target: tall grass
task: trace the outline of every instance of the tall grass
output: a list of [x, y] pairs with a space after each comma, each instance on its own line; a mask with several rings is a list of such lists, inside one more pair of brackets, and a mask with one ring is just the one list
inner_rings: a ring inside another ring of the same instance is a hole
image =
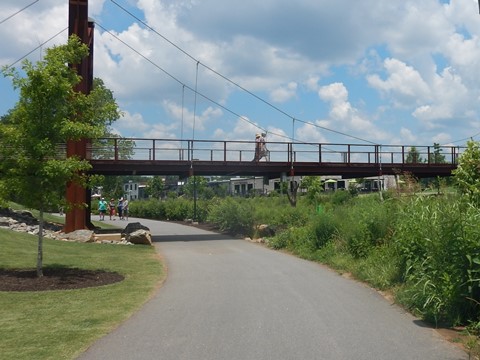
[[335, 208], [333, 213], [339, 225], [339, 237], [345, 244], [350, 254], [356, 258], [365, 258], [375, 247], [388, 243], [392, 235], [395, 224], [395, 215], [396, 203], [392, 201], [381, 202], [377, 196], [366, 196], [351, 199], [349, 202]]
[[405, 305], [419, 313], [426, 319], [434, 322], [459, 323], [464, 323], [470, 319], [479, 319], [480, 311], [478, 301], [480, 297], [480, 230], [479, 226], [480, 210], [459, 197], [450, 196], [437, 198], [419, 197], [409, 202], [400, 213], [395, 238], [395, 242], [401, 261], [405, 285], [400, 297]]

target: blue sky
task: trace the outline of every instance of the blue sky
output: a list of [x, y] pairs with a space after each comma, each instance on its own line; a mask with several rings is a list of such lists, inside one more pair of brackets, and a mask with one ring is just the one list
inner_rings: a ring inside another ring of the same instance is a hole
[[[234, 140], [252, 140], [259, 130], [267, 131], [269, 140], [286, 141], [292, 138], [299, 141], [331, 143], [363, 143], [418, 145], [462, 145], [471, 137], [480, 138], [479, 104], [480, 96], [480, 18], [478, 0], [388, 0], [299, 0], [295, 1], [269, 0], [257, 1], [191, 0], [89, 0], [89, 15], [97, 22], [95, 36], [94, 76], [102, 79], [113, 92], [124, 115], [113, 127], [115, 132], [126, 137]], [[0, 24], [0, 65], [10, 65], [68, 26], [68, 0], [39, 0], [25, 10]], [[0, 78], [0, 115], [5, 113], [18, 101], [9, 79]], [[0, 4], [0, 21], [28, 5], [35, 0], [3, 0]], [[67, 35], [66, 30], [27, 57], [32, 61], [40, 60], [44, 48], [65, 42]], [[197, 87], [196, 100], [193, 91]]]

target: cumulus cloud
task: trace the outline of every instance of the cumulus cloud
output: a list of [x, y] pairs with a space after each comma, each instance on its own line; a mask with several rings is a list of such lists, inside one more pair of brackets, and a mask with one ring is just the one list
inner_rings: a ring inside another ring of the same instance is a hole
[[285, 86], [280, 87], [272, 91], [270, 97], [274, 102], [281, 103], [286, 101], [294, 97], [295, 97], [297, 88], [298, 87], [297, 83], [293, 82], [291, 82]]
[[380, 141], [388, 138], [388, 132], [377, 127], [374, 122], [363, 116], [357, 108], [353, 107], [349, 101], [349, 95], [347, 90], [343, 83], [332, 83], [332, 84], [321, 87], [318, 93], [321, 99], [329, 103], [330, 107], [329, 113], [330, 119], [330, 129], [337, 134], [344, 133], [341, 135], [353, 138], [362, 139], [368, 141]]
[[207, 123], [213, 119], [221, 117], [223, 113], [221, 109], [212, 107], [208, 107], [203, 110], [197, 114], [182, 106], [166, 99], [163, 103], [164, 108], [171, 117], [175, 119], [175, 125], [173, 125], [176, 129], [183, 127], [184, 134], [188, 133], [192, 133], [195, 131], [200, 131], [205, 130]]
[[421, 74], [412, 67], [397, 59], [387, 58], [384, 62], [384, 67], [388, 77], [384, 80], [377, 74], [367, 76], [367, 80], [370, 85], [392, 99], [393, 105], [402, 107], [428, 100], [430, 95], [430, 89], [429, 87], [422, 78]]
[[127, 111], [124, 111], [122, 116], [114, 124], [114, 128], [119, 135], [127, 133], [131, 133], [135, 135], [132, 136], [143, 136], [146, 130], [151, 127], [144, 121], [142, 114], [138, 113], [131, 113]]
[[327, 142], [327, 138], [321, 128], [317, 126], [314, 125], [316, 124], [302, 124], [302, 126], [297, 129], [296, 132], [296, 138], [298, 139], [302, 139], [302, 141], [314, 143], [325, 143]]

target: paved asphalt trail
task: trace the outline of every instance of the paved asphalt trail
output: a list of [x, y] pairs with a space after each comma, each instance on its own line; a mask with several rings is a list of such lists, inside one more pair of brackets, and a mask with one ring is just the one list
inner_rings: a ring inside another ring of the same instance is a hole
[[164, 256], [168, 269], [168, 278], [154, 298], [128, 320], [111, 333], [93, 344], [79, 359], [109, 360], [157, 359], [166, 360], [284, 360], [303, 359], [344, 360], [374, 360], [378, 359], [397, 360], [453, 360], [469, 358], [464, 352], [442, 339], [434, 330], [424, 327], [414, 318], [388, 302], [376, 292], [354, 281], [346, 279], [319, 265], [245, 241], [178, 224], [131, 218], [129, 222], [139, 221], [151, 229], [157, 250]]

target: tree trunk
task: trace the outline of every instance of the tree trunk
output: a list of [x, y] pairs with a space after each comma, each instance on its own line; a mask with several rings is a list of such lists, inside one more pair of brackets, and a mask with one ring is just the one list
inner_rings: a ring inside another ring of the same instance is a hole
[[287, 187], [287, 196], [291, 206], [294, 207], [296, 207], [297, 201], [297, 192], [300, 184], [296, 181], [291, 181], [289, 187]]
[[42, 206], [40, 209], [39, 222], [38, 244], [37, 261], [37, 277], [42, 277], [43, 275], [43, 238], [44, 218], [44, 214]]

